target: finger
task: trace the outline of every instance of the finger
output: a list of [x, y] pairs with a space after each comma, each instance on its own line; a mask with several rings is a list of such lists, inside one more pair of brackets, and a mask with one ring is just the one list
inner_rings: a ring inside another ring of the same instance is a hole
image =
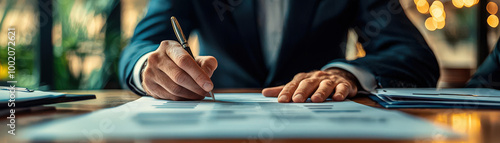
[[326, 79], [320, 82], [319, 86], [315, 92], [311, 97], [311, 101], [317, 103], [319, 103], [325, 101], [328, 97], [333, 91], [335, 87], [335, 83], [332, 80]]
[[349, 84], [345, 83], [340, 83], [336, 86], [335, 90], [335, 94], [333, 96], [333, 100], [337, 101], [341, 101], [345, 100], [345, 99], [348, 94], [349, 96], [350, 88]]
[[[166, 77], [157, 77], [160, 79], [167, 78], [173, 81], [169, 83], [174, 83], [179, 85], [199, 95], [200, 96], [207, 96], [208, 92], [206, 91], [201, 87], [192, 79], [190, 75], [180, 68], [168, 57], [165, 57], [168, 59], [163, 59], [161, 63], [158, 66], [159, 70], [164, 73], [157, 73], [160, 75], [166, 74], [168, 76]], [[165, 81], [163, 81], [166, 85]]]
[[177, 84], [170, 84], [174, 82], [170, 79], [170, 78], [165, 75], [165, 77], [159, 79], [162, 79], [156, 82], [161, 86], [172, 95], [176, 97], [180, 97], [188, 99], [197, 100], [205, 99], [204, 98], [204, 96], [208, 96], [208, 93], [202, 96], [199, 95]]
[[196, 62], [200, 65], [201, 69], [203, 69], [208, 76], [211, 77], [213, 74], [218, 65], [216, 58], [212, 56], [200, 56], [196, 57]]
[[[153, 71], [155, 76], [153, 78], [154, 82], [159, 85], [169, 93], [174, 96], [189, 99], [196, 100], [200, 100], [204, 98], [204, 96], [201, 96], [177, 84], [171, 84], [175, 82], [167, 76], [163, 71], [159, 70], [154, 70], [156, 71]], [[148, 70], [144, 71], [147, 72], [148, 72]], [[209, 93], [205, 94], [208, 95], [208, 94]]]
[[167, 46], [166, 51], [167, 55], [171, 58], [178, 67], [182, 69], [188, 74], [189, 74], [192, 79], [203, 89], [208, 92], [212, 90], [213, 88], [213, 84], [209, 77], [200, 67], [195, 61], [191, 55], [185, 50], [182, 47], [178, 42], [166, 41], [162, 41], [161, 45], [159, 46]]
[[278, 97], [279, 94], [284, 87], [285, 86], [276, 86], [278, 87], [274, 87], [266, 88], [262, 90], [262, 94], [266, 97]]
[[279, 94], [278, 98], [278, 102], [283, 103], [285, 103], [290, 102], [292, 95], [297, 88], [298, 85], [300, 81], [306, 77], [306, 74], [304, 73], [300, 73], [296, 75], [295, 76], [292, 81], [291, 81], [285, 85]]
[[147, 80], [143, 80], [142, 84], [143, 88], [146, 93], [147, 96], [151, 96], [155, 98], [156, 99], [161, 99], [159, 97], [150, 92], [148, 85], [147, 87], [146, 84]]
[[293, 100], [293, 102], [298, 103], [302, 103], [306, 101], [309, 97], [318, 87], [320, 80], [315, 78], [310, 78], [302, 80], [294, 93]]
[[156, 90], [151, 90], [149, 91], [153, 97], [156, 97], [161, 99], [165, 99], [177, 101], [188, 100], [188, 99], [181, 97], [173, 95], [164, 89], [163, 89], [161, 85], [154, 83], [153, 83], [149, 85], [148, 86]]

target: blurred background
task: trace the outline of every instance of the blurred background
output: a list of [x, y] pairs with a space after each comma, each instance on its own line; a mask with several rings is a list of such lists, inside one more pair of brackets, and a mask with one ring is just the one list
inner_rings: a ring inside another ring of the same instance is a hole
[[[148, 0], [0, 0], [0, 84], [5, 84], [8, 79], [7, 68], [7, 29], [12, 27], [16, 29], [16, 74], [17, 86], [21, 86], [41, 90], [98, 89], [108, 89], [121, 88], [118, 78], [118, 62], [121, 51], [129, 41], [136, 25], [146, 13]], [[401, 4], [407, 15], [420, 31], [436, 55], [441, 68], [441, 76], [438, 86], [443, 88], [450, 87], [462, 87], [491, 50], [497, 41], [500, 33], [498, 28], [499, 20], [497, 16], [499, 0], [400, 0]], [[357, 41], [357, 36], [354, 30], [349, 30], [346, 52], [347, 59], [355, 59], [365, 56], [363, 48]], [[197, 53], [197, 33], [191, 33], [189, 40], [195, 54]]]

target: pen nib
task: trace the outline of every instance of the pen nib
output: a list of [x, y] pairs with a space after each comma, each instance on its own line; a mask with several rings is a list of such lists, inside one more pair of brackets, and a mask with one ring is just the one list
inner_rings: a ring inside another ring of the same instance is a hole
[[209, 92], [214, 102], [216, 101], [214, 95], [212, 91]]

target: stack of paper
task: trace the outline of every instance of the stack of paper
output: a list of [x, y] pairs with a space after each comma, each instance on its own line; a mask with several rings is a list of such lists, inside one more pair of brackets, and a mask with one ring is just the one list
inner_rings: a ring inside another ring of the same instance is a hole
[[105, 139], [154, 139], [158, 138], [167, 139], [204, 139], [211, 138], [226, 139], [230, 138], [247, 139], [251, 142], [268, 142], [278, 138], [380, 138], [384, 139], [447, 138], [460, 137], [447, 129], [436, 126], [424, 120], [396, 111], [389, 111], [365, 106], [352, 101], [336, 102], [329, 101], [324, 103], [306, 103], [277, 103], [276, 98], [268, 98], [258, 93], [226, 93], [224, 94], [216, 94], [217, 102], [207, 99], [200, 101], [176, 101], [160, 100], [149, 97], [142, 97], [137, 100], [118, 107], [102, 110], [81, 116], [44, 123], [22, 130], [19, 137], [23, 139], [40, 140], [79, 140], [83, 142], [99, 142]]
[[500, 109], [500, 90], [491, 89], [485, 88], [468, 88], [446, 89], [424, 88], [387, 88], [385, 89], [377, 89], [377, 92], [370, 95], [370, 98], [377, 102], [381, 105], [386, 108], [458, 108], [481, 109]]

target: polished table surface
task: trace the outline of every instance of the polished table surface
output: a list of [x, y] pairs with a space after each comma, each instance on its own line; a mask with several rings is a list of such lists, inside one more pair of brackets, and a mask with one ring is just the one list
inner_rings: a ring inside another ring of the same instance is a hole
[[[390, 109], [393, 110], [398, 110], [417, 117], [427, 120], [436, 125], [447, 127], [456, 132], [466, 136], [461, 139], [443, 139], [438, 137], [429, 139], [395, 140], [388, 140], [350, 139], [273, 139], [272, 142], [329, 142], [333, 141], [346, 142], [469, 142], [473, 143], [486, 142], [500, 142], [500, 110], [470, 109]], [[128, 90], [75, 90], [71, 91], [57, 91], [59, 92], [75, 94], [95, 94], [97, 99], [81, 101], [62, 103], [47, 105], [39, 107], [34, 107], [24, 111], [16, 110], [16, 133], [28, 126], [53, 120], [87, 113], [101, 109], [118, 106], [136, 99], [141, 98]], [[245, 139], [228, 139], [178, 140], [163, 140], [155, 139], [153, 140], [127, 140], [126, 142], [161, 142], [163, 141], [174, 142], [250, 142]], [[5, 126], [8, 122], [5, 115], [0, 121], [2, 125], [2, 132], [0, 142], [26, 142], [24, 141], [15, 139], [12, 135], [7, 134], [7, 127]], [[374, 107], [381, 108], [378, 104], [374, 102], [365, 96], [358, 96], [351, 99], [355, 102]], [[260, 92], [260, 89], [232, 89], [228, 90], [216, 90], [215, 93], [234, 92]], [[125, 142], [121, 140], [117, 142]], [[116, 141], [106, 141], [109, 142], [114, 142]]]

